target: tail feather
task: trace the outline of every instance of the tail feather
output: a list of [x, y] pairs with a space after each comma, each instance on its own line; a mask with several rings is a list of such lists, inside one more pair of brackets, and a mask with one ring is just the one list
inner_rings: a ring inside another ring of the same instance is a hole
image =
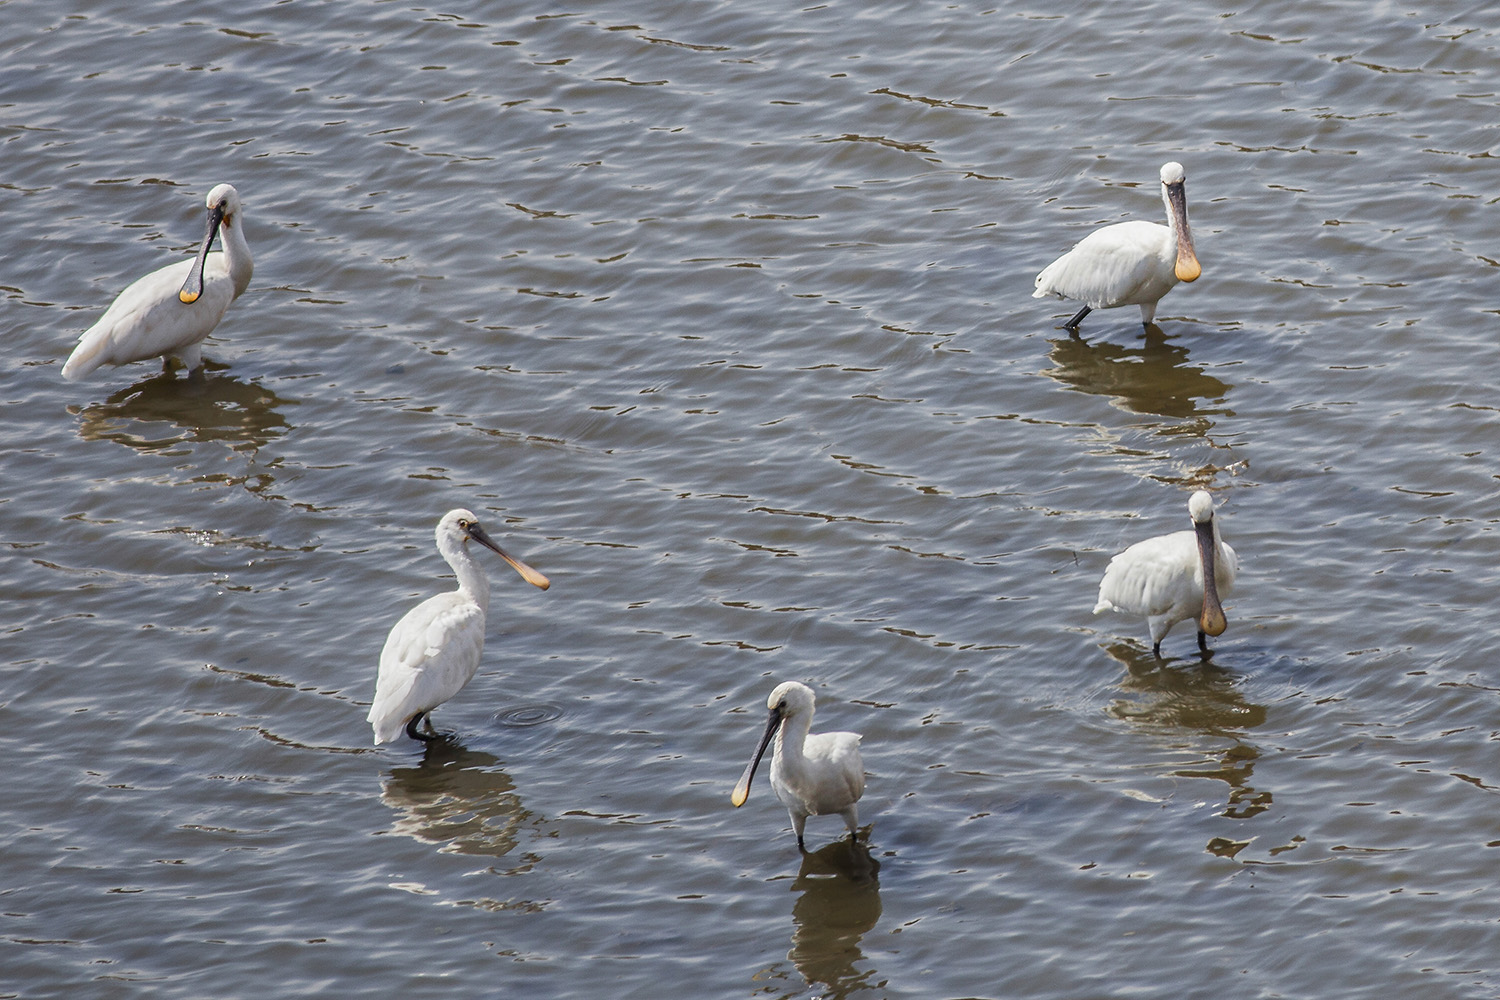
[[74, 350], [65, 363], [61, 373], [64, 378], [70, 381], [77, 381], [87, 376], [105, 363], [103, 354], [106, 343], [105, 338], [84, 338]]

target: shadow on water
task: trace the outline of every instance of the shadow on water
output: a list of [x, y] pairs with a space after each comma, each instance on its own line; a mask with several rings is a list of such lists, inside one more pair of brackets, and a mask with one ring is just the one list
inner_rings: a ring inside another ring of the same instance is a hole
[[87, 440], [109, 440], [141, 451], [162, 452], [185, 443], [221, 442], [237, 452], [252, 453], [291, 429], [280, 410], [297, 402], [284, 399], [260, 384], [212, 372], [225, 368], [211, 363], [201, 378], [186, 378], [163, 372], [112, 394], [103, 402], [68, 409], [80, 418], [79, 434]]
[[1078, 392], [1109, 397], [1131, 412], [1178, 418], [1203, 418], [1208, 411], [1199, 409], [1196, 399], [1221, 404], [1233, 387], [1189, 362], [1188, 349], [1168, 341], [1161, 329], [1153, 325], [1145, 330], [1142, 347], [1124, 347], [1105, 341], [1091, 343], [1075, 333], [1068, 337], [1050, 340], [1049, 358], [1055, 367], [1040, 372]]
[[[510, 854], [517, 845], [521, 828], [532, 820], [532, 815], [523, 805], [509, 776], [500, 768], [500, 761], [491, 754], [468, 749], [450, 737], [441, 737], [426, 744], [422, 761], [415, 767], [397, 767], [390, 772], [382, 792], [382, 802], [397, 814], [390, 832], [440, 846], [441, 852], [502, 858]], [[527, 857], [521, 866], [498, 873], [512, 874], [527, 870], [533, 862]]]
[[1185, 640], [1192, 653], [1158, 660], [1147, 646], [1116, 640], [1101, 645], [1102, 650], [1127, 670], [1120, 686], [1122, 695], [1107, 708], [1112, 716], [1125, 721], [1157, 726], [1189, 729], [1215, 736], [1236, 735], [1265, 724], [1267, 708], [1246, 701], [1239, 687], [1240, 675], [1215, 664], [1217, 652], [1199, 653], [1190, 638]]
[[[1223, 816], [1233, 819], [1248, 819], [1270, 808], [1273, 797], [1270, 791], [1259, 791], [1249, 783], [1260, 751], [1243, 737], [1267, 721], [1267, 707], [1246, 701], [1239, 687], [1240, 675], [1214, 664], [1215, 653], [1157, 660], [1148, 649], [1117, 642], [1101, 647], [1127, 670], [1120, 685], [1121, 695], [1108, 706], [1109, 714], [1124, 721], [1167, 730], [1185, 730], [1232, 741], [1229, 746], [1214, 752], [1218, 760], [1173, 771], [1174, 776], [1224, 781], [1229, 790]], [[1250, 843], [1216, 836], [1206, 847], [1210, 853], [1231, 858]]]
[[803, 856], [800, 869], [791, 889], [800, 894], [792, 907], [794, 927], [789, 957], [805, 981], [826, 987], [823, 997], [843, 998], [860, 989], [878, 988], [883, 984], [871, 981], [877, 971], [870, 969], [860, 971], [855, 965], [865, 959], [860, 947], [863, 936], [874, 928], [882, 913], [878, 882], [879, 862], [872, 856], [867, 845], [845, 837]]

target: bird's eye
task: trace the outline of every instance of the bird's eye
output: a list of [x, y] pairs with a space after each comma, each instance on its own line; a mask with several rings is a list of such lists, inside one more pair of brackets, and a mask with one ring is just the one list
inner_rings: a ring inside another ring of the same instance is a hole
[[467, 530], [472, 527], [472, 522], [465, 520], [461, 519], [458, 523], [460, 527]]

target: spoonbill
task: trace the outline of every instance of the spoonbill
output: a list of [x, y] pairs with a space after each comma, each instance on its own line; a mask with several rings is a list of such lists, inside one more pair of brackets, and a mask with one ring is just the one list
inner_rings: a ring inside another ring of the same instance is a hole
[[1194, 529], [1153, 537], [1134, 544], [1112, 558], [1101, 581], [1095, 614], [1110, 610], [1147, 617], [1156, 658], [1161, 659], [1160, 642], [1177, 623], [1197, 617], [1199, 649], [1207, 652], [1206, 635], [1219, 636], [1228, 626], [1219, 595], [1230, 595], [1237, 575], [1237, 557], [1232, 547], [1222, 541], [1210, 494], [1200, 489], [1191, 495], [1188, 506]]
[[[527, 582], [545, 591], [551, 583], [544, 575], [504, 551], [490, 538], [471, 511], [462, 508], [449, 511], [438, 523], [435, 533], [437, 548], [458, 577], [458, 590], [429, 597], [406, 613], [390, 631], [381, 654], [374, 699], [367, 717], [373, 728], [375, 745], [394, 740], [402, 729], [415, 740], [431, 740], [437, 735], [431, 727], [430, 712], [462, 690], [477, 671], [483, 647], [489, 595], [488, 577], [465, 546], [471, 539], [499, 554]], [[415, 726], [426, 718], [428, 733], [420, 732]]]
[[1160, 178], [1169, 226], [1137, 220], [1109, 225], [1093, 232], [1036, 275], [1034, 299], [1052, 295], [1085, 303], [1063, 327], [1076, 331], [1083, 318], [1093, 309], [1138, 304], [1144, 326], [1152, 323], [1159, 300], [1179, 281], [1192, 282], [1201, 275], [1189, 228], [1185, 191], [1185, 173], [1182, 165], [1172, 161], [1161, 167]]
[[746, 802], [754, 774], [769, 742], [776, 738], [770, 779], [775, 793], [788, 810], [801, 852], [806, 852], [803, 836], [807, 816], [840, 813], [853, 839], [857, 832], [857, 803], [864, 790], [864, 775], [859, 748], [861, 735], [850, 732], [834, 732], [809, 735], [815, 708], [815, 694], [809, 686], [791, 680], [775, 687], [767, 701], [769, 716], [764, 733], [753, 757], [734, 789], [730, 801], [737, 808]]
[[[202, 367], [201, 341], [213, 331], [232, 302], [247, 289], [254, 268], [241, 223], [241, 202], [235, 187], [220, 183], [207, 194], [207, 230], [194, 260], [175, 263], [147, 274], [124, 289], [94, 325], [84, 332], [61, 372], [64, 378], [77, 381], [104, 364], [121, 365], [160, 356], [164, 361], [164, 370], [170, 370], [170, 358], [176, 356], [191, 373]], [[220, 236], [223, 252], [209, 253], [216, 235]]]

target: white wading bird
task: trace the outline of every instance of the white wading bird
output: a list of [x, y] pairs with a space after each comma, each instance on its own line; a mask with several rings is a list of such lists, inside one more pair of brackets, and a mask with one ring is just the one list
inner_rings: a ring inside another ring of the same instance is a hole
[[[232, 301], [244, 292], [251, 279], [253, 266], [241, 223], [239, 195], [230, 184], [216, 185], [207, 196], [207, 230], [195, 259], [165, 266], [133, 282], [114, 301], [100, 319], [84, 333], [61, 371], [66, 380], [79, 380], [104, 364], [120, 365], [161, 356], [168, 371], [173, 355], [192, 373], [201, 367], [201, 342], [217, 326]], [[220, 237], [224, 252], [209, 253], [216, 234]]]
[[1192, 494], [1188, 507], [1195, 528], [1141, 540], [1112, 558], [1101, 581], [1095, 614], [1110, 610], [1147, 617], [1156, 657], [1161, 658], [1160, 643], [1176, 623], [1197, 617], [1199, 648], [1207, 652], [1206, 635], [1220, 636], [1228, 626], [1219, 597], [1231, 593], [1237, 573], [1237, 557], [1232, 547], [1221, 540], [1210, 494], [1201, 490]]
[[[374, 699], [367, 717], [373, 728], [375, 745], [394, 740], [402, 730], [416, 740], [430, 740], [437, 734], [431, 729], [430, 712], [462, 690], [477, 671], [484, 643], [489, 590], [487, 577], [465, 546], [470, 539], [496, 552], [530, 584], [544, 590], [551, 584], [545, 576], [503, 551], [487, 534], [470, 511], [456, 508], [442, 517], [435, 532], [438, 549], [458, 577], [458, 590], [430, 597], [406, 613], [391, 630], [381, 654]], [[429, 732], [418, 732], [416, 725], [426, 718]]]
[[1185, 173], [1180, 163], [1170, 162], [1161, 167], [1160, 178], [1169, 227], [1138, 220], [1109, 225], [1090, 234], [1036, 276], [1034, 298], [1052, 295], [1085, 303], [1082, 309], [1063, 325], [1074, 331], [1092, 309], [1138, 304], [1144, 326], [1152, 323], [1158, 302], [1178, 281], [1193, 282], [1201, 273], [1189, 229], [1185, 190]]
[[800, 850], [806, 851], [803, 834], [807, 816], [840, 813], [853, 839], [857, 833], [857, 803], [864, 790], [864, 775], [859, 748], [861, 735], [850, 732], [834, 732], [809, 735], [815, 708], [815, 693], [805, 684], [789, 680], [776, 687], [768, 698], [769, 719], [757, 750], [731, 795], [732, 804], [738, 808], [747, 800], [754, 773], [771, 739], [776, 738], [770, 777], [774, 791], [789, 812]]

